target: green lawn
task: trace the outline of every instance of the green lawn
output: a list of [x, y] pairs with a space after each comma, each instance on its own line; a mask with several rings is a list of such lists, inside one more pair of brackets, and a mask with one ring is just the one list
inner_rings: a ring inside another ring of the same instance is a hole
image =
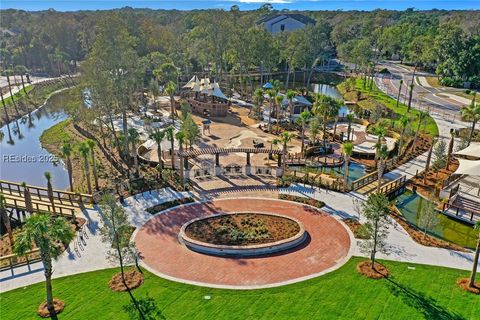
[[[392, 110], [396, 113], [400, 115], [406, 115], [412, 119], [410, 123], [412, 127], [415, 131], [418, 123], [417, 116], [420, 111], [417, 110], [412, 107], [408, 113], [407, 112], [408, 106], [400, 102], [398, 107], [396, 107], [396, 100], [390, 97], [378, 89], [374, 83], [371, 91], [368, 88], [364, 89], [363, 87], [364, 79], [356, 79], [355, 89], [362, 92], [362, 98], [369, 97], [379, 103]], [[438, 136], [438, 129], [437, 125], [434, 120], [431, 116], [427, 116], [426, 128], [426, 132], [434, 136]], [[372, 101], [367, 98], [358, 102], [360, 106], [368, 109], [369, 105]], [[356, 95], [354, 91], [350, 91], [350, 92], [346, 94], [348, 100], [356, 100]], [[343, 94], [345, 94], [345, 88], [343, 83], [338, 86], [339, 91]]]
[[[480, 297], [463, 291], [455, 283], [457, 278], [468, 276], [468, 272], [445, 268], [392, 262], [384, 262], [392, 274], [389, 280], [372, 280], [359, 275], [355, 270], [355, 265], [364, 259], [355, 257], [338, 270], [311, 280], [277, 288], [245, 291], [212, 289], [181, 284], [165, 280], [148, 273], [144, 284], [132, 293], [137, 297], [143, 297], [147, 293], [153, 297], [167, 319], [332, 319], [346, 319], [350, 320], [365, 319], [432, 319], [436, 320], [457, 319], [480, 319]], [[129, 301], [128, 293], [111, 292], [107, 285], [108, 281], [115, 271], [110, 269], [71, 276], [54, 280], [54, 294], [66, 302], [65, 311], [57, 318], [62, 319], [128, 319], [121, 307]], [[44, 285], [42, 283], [0, 294], [0, 319], [39, 319], [35, 313], [37, 306], [44, 298]], [[210, 300], [204, 299], [206, 295], [212, 296]], [[414, 266], [414, 270], [407, 268]]]

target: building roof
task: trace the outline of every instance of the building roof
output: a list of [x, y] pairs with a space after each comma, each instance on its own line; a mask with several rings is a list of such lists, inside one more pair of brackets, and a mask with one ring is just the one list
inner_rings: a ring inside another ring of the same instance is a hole
[[291, 18], [303, 23], [304, 24], [313, 24], [313, 26], [316, 22], [315, 20], [305, 15], [297, 13], [274, 13], [276, 14], [266, 15], [260, 18], [257, 22], [257, 24], [261, 24], [282, 16]]

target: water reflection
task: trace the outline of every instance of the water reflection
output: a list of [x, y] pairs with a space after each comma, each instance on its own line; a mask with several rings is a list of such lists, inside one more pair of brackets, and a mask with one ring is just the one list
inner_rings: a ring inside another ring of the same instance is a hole
[[7, 124], [0, 129], [5, 137], [0, 143], [0, 178], [6, 180], [20, 182], [24, 181], [30, 184], [43, 186], [45, 183], [44, 172], [47, 171], [51, 172], [53, 177], [52, 183], [55, 188], [64, 189], [68, 187], [68, 175], [62, 163], [57, 161], [49, 152], [42, 148], [39, 139], [44, 130], [67, 118], [66, 114], [61, 110], [52, 110], [53, 108], [46, 106], [35, 111], [33, 115], [31, 114], [25, 116], [20, 119]]

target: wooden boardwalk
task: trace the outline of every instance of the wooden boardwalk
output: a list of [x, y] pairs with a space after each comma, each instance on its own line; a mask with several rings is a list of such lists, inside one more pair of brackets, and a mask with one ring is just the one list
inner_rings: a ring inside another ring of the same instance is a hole
[[[82, 208], [92, 207], [93, 203], [93, 195], [76, 193], [60, 190], [53, 189], [53, 198], [50, 199], [47, 188], [29, 185], [26, 185], [26, 188], [19, 183], [2, 180], [0, 180], [0, 191], [5, 197], [7, 207], [18, 211], [34, 213], [39, 212], [49, 212], [53, 214], [65, 216], [73, 216], [77, 213], [81, 212]], [[28, 209], [25, 199], [25, 189], [27, 189], [30, 194], [32, 207]]]

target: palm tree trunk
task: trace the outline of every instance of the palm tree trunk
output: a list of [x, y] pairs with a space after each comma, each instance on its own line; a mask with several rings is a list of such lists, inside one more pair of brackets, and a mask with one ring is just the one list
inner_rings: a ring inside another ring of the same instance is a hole
[[10, 244], [11, 249], [13, 250], [14, 240], [13, 234], [11, 226], [10, 218], [8, 214], [8, 212], [4, 205], [4, 203], [1, 204], [2, 207], [0, 209], [1, 213], [1, 217], [5, 226], [8, 236]]
[[400, 159], [401, 154], [401, 151], [403, 147], [403, 142], [405, 130], [405, 128], [403, 128], [400, 136], [399, 146], [398, 148], [397, 155]]
[[73, 174], [71, 158], [69, 157], [67, 157], [67, 168], [69, 181], [70, 189], [71, 192], [74, 192], [73, 183]]
[[53, 294], [51, 277], [52, 275], [52, 270], [51, 261], [50, 257], [46, 257], [43, 253], [42, 258], [45, 270], [44, 273], [45, 277], [46, 293], [47, 308], [52, 316], [53, 315], [56, 314], [55, 313], [53, 301]]
[[175, 161], [174, 148], [174, 137], [172, 132], [171, 143], [171, 155], [172, 169], [175, 170], [174, 159]]
[[55, 212], [55, 206], [53, 193], [53, 189], [52, 185], [50, 181], [48, 181], [47, 184], [48, 196], [52, 206], [52, 212]]
[[378, 220], [375, 220], [374, 235], [372, 253], [371, 251], [371, 255], [372, 269], [376, 268], [375, 267], [376, 252], [378, 235]]
[[87, 155], [84, 155], [84, 167], [85, 175], [87, 183], [87, 186], [89, 194], [92, 194], [92, 188], [91, 184], [88, 160]]
[[477, 268], [479, 260], [480, 250], [480, 237], [477, 242], [477, 244], [474, 258], [472, 270], [470, 277], [469, 284], [470, 287], [474, 287], [475, 285], [475, 277], [477, 272]]
[[471, 142], [472, 141], [475, 130], [476, 122], [478, 121], [474, 120], [472, 123], [472, 125], [468, 141], [469, 146]]
[[98, 176], [96, 163], [95, 158], [95, 156], [93, 148], [92, 147], [90, 151], [91, 155], [92, 167], [94, 178], [95, 189], [98, 190], [99, 190]]
[[305, 124], [303, 121], [302, 125], [301, 134], [301, 154], [304, 155], [304, 147], [305, 131]]
[[346, 190], [348, 186], [349, 168], [349, 156], [345, 156], [344, 171], [344, 180], [345, 190]]
[[378, 174], [378, 180], [376, 193], [380, 193], [381, 186], [381, 182], [383, 175], [384, 167], [384, 163], [383, 159], [380, 159], [379, 161], [377, 170]]
[[426, 183], [426, 177], [427, 177], [430, 165], [433, 148], [433, 144], [434, 144], [433, 142], [430, 148], [429, 153], [428, 152], [425, 168], [424, 170], [423, 181], [424, 186]]

